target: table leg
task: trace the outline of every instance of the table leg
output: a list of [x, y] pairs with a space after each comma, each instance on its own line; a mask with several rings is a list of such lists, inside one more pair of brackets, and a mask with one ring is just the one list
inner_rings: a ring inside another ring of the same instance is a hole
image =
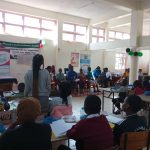
[[104, 91], [103, 89], [102, 96], [102, 111], [104, 111]]

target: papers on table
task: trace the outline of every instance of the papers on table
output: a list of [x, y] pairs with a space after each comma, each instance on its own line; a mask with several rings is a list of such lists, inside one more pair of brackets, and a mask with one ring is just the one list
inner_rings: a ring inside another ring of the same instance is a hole
[[121, 121], [123, 121], [123, 119], [113, 116], [110, 115], [106, 116], [106, 117], [109, 123], [110, 122], [115, 124]]
[[69, 123], [64, 123], [66, 122], [62, 119], [52, 122], [52, 124], [50, 124], [53, 132], [56, 137], [60, 137], [66, 135], [66, 133], [70, 128], [71, 130], [71, 127], [75, 124]]

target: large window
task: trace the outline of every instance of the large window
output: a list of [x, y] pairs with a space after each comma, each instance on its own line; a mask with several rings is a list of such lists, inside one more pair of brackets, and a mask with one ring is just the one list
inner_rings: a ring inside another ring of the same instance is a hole
[[126, 57], [124, 53], [116, 53], [115, 58], [115, 68], [116, 70], [120, 70], [125, 69], [125, 63]]
[[37, 17], [33, 17], [25, 15], [23, 15], [12, 13], [1, 11], [0, 12], [0, 33], [3, 34], [7, 34], [19, 36], [23, 36], [37, 38], [55, 39], [56, 37], [56, 20], [51, 20], [43, 18]]
[[92, 31], [92, 43], [103, 42], [105, 39], [105, 30], [103, 29], [97, 28], [93, 28]]
[[121, 40], [126, 39], [130, 39], [130, 34], [125, 33], [121, 32], [113, 31], [108, 31], [108, 41]]
[[75, 24], [69, 23], [64, 23], [63, 26], [63, 40], [68, 41], [73, 41], [85, 43], [86, 41], [86, 37], [87, 27], [85, 26]]

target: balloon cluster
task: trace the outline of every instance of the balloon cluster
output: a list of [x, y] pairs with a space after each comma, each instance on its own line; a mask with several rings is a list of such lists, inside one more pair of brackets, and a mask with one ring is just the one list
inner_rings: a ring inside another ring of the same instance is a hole
[[143, 53], [142, 52], [132, 51], [132, 49], [128, 48], [127, 47], [126, 52], [131, 56], [137, 56], [142, 57], [143, 55]]

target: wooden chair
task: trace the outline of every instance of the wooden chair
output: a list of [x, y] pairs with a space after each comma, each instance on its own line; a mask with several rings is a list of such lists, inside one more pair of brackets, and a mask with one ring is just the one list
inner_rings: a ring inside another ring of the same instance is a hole
[[133, 132], [124, 133], [121, 137], [120, 144], [120, 146], [121, 150], [139, 150], [146, 147], [147, 149], [145, 150], [149, 150], [150, 140], [150, 131], [146, 130], [148, 131]]

